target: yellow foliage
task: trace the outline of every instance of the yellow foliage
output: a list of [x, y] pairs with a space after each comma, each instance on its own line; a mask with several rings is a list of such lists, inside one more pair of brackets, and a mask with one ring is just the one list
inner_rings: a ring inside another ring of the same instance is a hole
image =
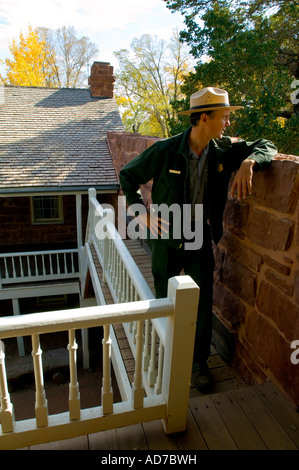
[[278, 116], [277, 121], [282, 129], [283, 127], [284, 129], [286, 122], [285, 118], [281, 117], [279, 117]]
[[49, 75], [49, 71], [46, 64], [47, 50], [46, 43], [39, 39], [37, 31], [30, 26], [29, 25], [27, 35], [24, 35], [21, 31], [18, 45], [14, 39], [9, 48], [13, 58], [12, 60], [6, 58], [5, 62], [7, 69], [7, 82], [12, 85], [29, 86], [46, 86], [46, 79]]

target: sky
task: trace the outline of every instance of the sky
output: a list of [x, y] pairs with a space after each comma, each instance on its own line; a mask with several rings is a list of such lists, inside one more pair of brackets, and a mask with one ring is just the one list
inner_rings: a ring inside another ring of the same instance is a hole
[[87, 36], [99, 48], [99, 53], [93, 60], [108, 62], [117, 69], [118, 63], [112, 52], [125, 48], [129, 50], [132, 38], [139, 38], [144, 34], [149, 34], [168, 41], [175, 29], [181, 30], [184, 28], [183, 17], [179, 12], [173, 13], [166, 7], [165, 1], [159, 0], [19, 0], [0, 0], [0, 61], [10, 57], [9, 45], [14, 38], [18, 44], [20, 32], [27, 33], [29, 24], [33, 27], [44, 27], [55, 30], [63, 26], [73, 26], [77, 33], [77, 37]]

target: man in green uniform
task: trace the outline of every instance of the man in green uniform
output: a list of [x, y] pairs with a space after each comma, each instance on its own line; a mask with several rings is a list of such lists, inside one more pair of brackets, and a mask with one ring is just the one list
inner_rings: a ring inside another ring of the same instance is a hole
[[[263, 139], [254, 142], [236, 141], [222, 135], [230, 124], [229, 120], [230, 112], [242, 107], [230, 106], [227, 92], [218, 88], [208, 87], [200, 90], [191, 96], [190, 109], [181, 113], [190, 116], [191, 127], [182, 133], [168, 139], [158, 141], [126, 165], [120, 172], [120, 181], [128, 206], [143, 203], [139, 190], [142, 185], [153, 179], [152, 194], [153, 207], [164, 205], [181, 209], [180, 213], [171, 213], [169, 217], [169, 225], [165, 225], [157, 212], [155, 215], [145, 209], [138, 216], [139, 223], [150, 228], [154, 235], [150, 241], [152, 256], [152, 268], [157, 298], [166, 297], [168, 280], [172, 276], [179, 275], [182, 270], [193, 278], [200, 288], [193, 366], [195, 373], [195, 385], [202, 391], [207, 391], [211, 384], [211, 377], [207, 365], [207, 360], [209, 356], [212, 332], [212, 303], [214, 260], [212, 248], [212, 241], [217, 245], [223, 233], [222, 222], [231, 173], [237, 170], [231, 189], [231, 196], [237, 195], [239, 200], [251, 194], [253, 171], [264, 170], [277, 152], [273, 144]], [[183, 218], [185, 207], [190, 207], [189, 219]], [[167, 229], [167, 237], [162, 236]], [[199, 231], [201, 240], [199, 244]]]

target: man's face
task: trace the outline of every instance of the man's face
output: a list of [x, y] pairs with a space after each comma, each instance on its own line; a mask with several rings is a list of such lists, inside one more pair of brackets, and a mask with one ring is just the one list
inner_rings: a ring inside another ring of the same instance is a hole
[[230, 112], [231, 111], [223, 109], [225, 110], [221, 110], [215, 111], [211, 115], [207, 116], [207, 119], [208, 129], [212, 139], [218, 138], [222, 138], [223, 134], [225, 130], [230, 124], [229, 118], [230, 116]]

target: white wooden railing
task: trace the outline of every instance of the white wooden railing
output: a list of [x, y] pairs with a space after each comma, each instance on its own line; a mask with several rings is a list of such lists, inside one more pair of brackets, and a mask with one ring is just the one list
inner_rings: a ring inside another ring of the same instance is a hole
[[[188, 404], [198, 295], [198, 288], [188, 275], [169, 280], [168, 298], [156, 299], [54, 312], [23, 315], [19, 317], [5, 317], [1, 319], [0, 330], [0, 373], [1, 417], [0, 449], [20, 448], [38, 443], [54, 441], [140, 422], [158, 419], [163, 419], [166, 433], [172, 433], [185, 430]], [[103, 376], [101, 405], [90, 409], [80, 409], [80, 400], [79, 385], [77, 381], [76, 344], [75, 333], [78, 329], [102, 326], [105, 327], [122, 322], [137, 323], [134, 381], [128, 399], [114, 404], [111, 384], [110, 361], [111, 340], [104, 335], [103, 344]], [[32, 339], [32, 351], [36, 391], [35, 396], [35, 419], [14, 422], [13, 404], [11, 402], [6, 377], [4, 339], [29, 335]], [[44, 387], [42, 363], [42, 352], [40, 346], [40, 335], [51, 332], [56, 332], [69, 330], [69, 343], [67, 347], [69, 351], [70, 380], [69, 391], [69, 412], [48, 416], [47, 401]], [[166, 324], [164, 348], [164, 371], [161, 382], [161, 392], [146, 397], [142, 379], [142, 358], [143, 340], [142, 331], [144, 322], [162, 317], [166, 319]]]
[[[80, 273], [82, 293], [84, 292], [88, 270], [92, 281], [98, 306], [55, 312], [0, 318], [0, 373], [1, 417], [0, 449], [18, 448], [38, 443], [64, 439], [76, 436], [154, 419], [163, 419], [166, 434], [185, 430], [188, 404], [199, 289], [188, 275], [169, 279], [168, 294], [166, 299], [155, 299], [149, 287], [116, 230], [111, 209], [103, 209], [96, 199], [95, 191], [90, 189], [88, 223], [85, 246], [80, 253]], [[13, 405], [10, 401], [6, 377], [4, 344], [7, 337], [32, 336], [32, 351], [36, 391], [35, 419], [18, 422], [14, 422]], [[70, 369], [69, 412], [49, 416], [43, 381], [42, 356], [39, 338], [43, 333], [69, 331], [69, 365]], [[86, 331], [95, 326], [103, 326], [103, 375], [101, 405], [91, 409], [80, 409], [80, 397], [77, 373], [75, 332], [79, 329]], [[123, 323], [135, 361], [134, 379], [132, 386], [129, 381], [112, 326]], [[103, 279], [110, 288], [115, 304], [105, 306], [105, 299], [95, 266], [92, 250], [101, 264]], [[121, 403], [114, 403], [111, 381], [111, 359], [122, 398]]]
[[[113, 209], [104, 209], [97, 200], [95, 190], [89, 189], [89, 213], [85, 247], [90, 271], [92, 273], [94, 262], [91, 251], [91, 246], [93, 246], [103, 271], [102, 278], [108, 285], [115, 303], [122, 302], [130, 302], [149, 299], [153, 299], [154, 295], [116, 229]], [[166, 322], [165, 318], [161, 318], [151, 321], [146, 321], [142, 332], [137, 330], [137, 322], [122, 323], [133, 355], [136, 361], [136, 337], [141, 334], [144, 336], [143, 351], [143, 366], [142, 370], [144, 386], [147, 394], [160, 393], [163, 372], [163, 361], [165, 340]], [[115, 334], [114, 329], [110, 329], [110, 336], [112, 343], [112, 360], [120, 391], [123, 399], [128, 399], [130, 392], [130, 386]], [[98, 304], [104, 304], [105, 300], [98, 282]], [[97, 274], [93, 276], [94, 288], [97, 283]]]
[[0, 289], [2, 285], [30, 282], [49, 280], [55, 280], [69, 278], [78, 278], [79, 273], [78, 258], [78, 249], [67, 249], [65, 250], [37, 251], [33, 252], [5, 253], [0, 254]]

